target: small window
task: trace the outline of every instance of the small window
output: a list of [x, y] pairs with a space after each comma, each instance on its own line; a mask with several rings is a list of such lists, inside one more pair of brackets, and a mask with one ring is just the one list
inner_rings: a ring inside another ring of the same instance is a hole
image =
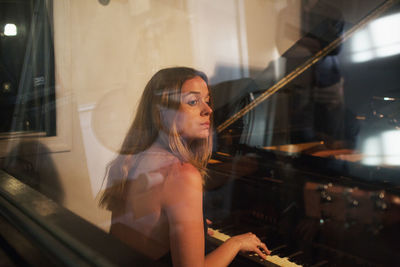
[[27, 0], [25, 1], [0, 1], [0, 8], [0, 125], [0, 139], [19, 136], [52, 136], [56, 135], [55, 80], [54, 75], [54, 52], [52, 26], [52, 0]]

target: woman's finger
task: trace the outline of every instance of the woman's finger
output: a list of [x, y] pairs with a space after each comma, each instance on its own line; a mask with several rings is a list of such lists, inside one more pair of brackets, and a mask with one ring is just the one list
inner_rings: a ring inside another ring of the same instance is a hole
[[265, 259], [266, 259], [267, 255], [263, 253], [260, 249], [256, 247], [254, 250], [254, 252], [255, 252], [261, 257]]
[[208, 228], [207, 230], [207, 234], [210, 236], [213, 236], [214, 235], [214, 231]]
[[206, 218], [206, 223], [207, 225], [211, 225], [212, 223], [212, 221]]
[[268, 255], [272, 252], [267, 248], [266, 244], [261, 242], [262, 243], [258, 246], [262, 248], [260, 249], [263, 249], [266, 254]]

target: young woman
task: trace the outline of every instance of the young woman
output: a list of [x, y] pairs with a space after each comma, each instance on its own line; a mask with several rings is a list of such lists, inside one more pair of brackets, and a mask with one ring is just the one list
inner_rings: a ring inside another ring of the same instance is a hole
[[267, 247], [252, 232], [230, 238], [215, 250], [205, 256], [204, 239], [203, 208], [202, 210], [203, 181], [206, 174], [206, 166], [211, 154], [212, 144], [212, 135], [210, 97], [205, 74], [190, 68], [179, 67], [160, 70], [151, 79], [146, 86], [139, 104], [135, 119], [123, 143], [120, 155], [108, 166], [108, 186], [99, 203], [112, 211], [112, 224], [110, 232], [135, 249], [156, 260], [171, 258], [174, 266], [227, 266], [239, 251], [249, 251], [258, 253], [261, 257], [267, 257], [261, 250], [269, 254]]

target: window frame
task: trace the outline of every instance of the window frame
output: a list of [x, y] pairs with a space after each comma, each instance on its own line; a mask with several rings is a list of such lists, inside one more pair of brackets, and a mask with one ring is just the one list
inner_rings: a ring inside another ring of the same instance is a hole
[[[53, 28], [58, 30], [53, 31], [55, 77], [55, 97], [56, 119], [56, 136], [44, 136], [45, 132], [11, 132], [8, 134], [4, 134], [4, 138], [0, 138], [0, 158], [6, 157], [17, 146], [22, 142], [27, 142], [31, 141], [40, 142], [43, 146], [33, 148], [29, 148], [23, 153], [33, 154], [63, 152], [71, 151], [72, 145], [73, 124], [72, 115], [72, 108], [71, 71], [71, 46], [70, 5], [69, 0], [53, 1]], [[56, 5], [62, 5], [62, 8], [55, 8]]]

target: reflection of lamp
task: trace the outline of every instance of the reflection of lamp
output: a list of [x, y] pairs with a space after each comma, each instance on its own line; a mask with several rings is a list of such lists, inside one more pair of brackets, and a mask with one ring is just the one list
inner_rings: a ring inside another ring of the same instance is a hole
[[17, 28], [15, 24], [6, 24], [4, 27], [4, 35], [7, 36], [16, 36], [17, 34]]

